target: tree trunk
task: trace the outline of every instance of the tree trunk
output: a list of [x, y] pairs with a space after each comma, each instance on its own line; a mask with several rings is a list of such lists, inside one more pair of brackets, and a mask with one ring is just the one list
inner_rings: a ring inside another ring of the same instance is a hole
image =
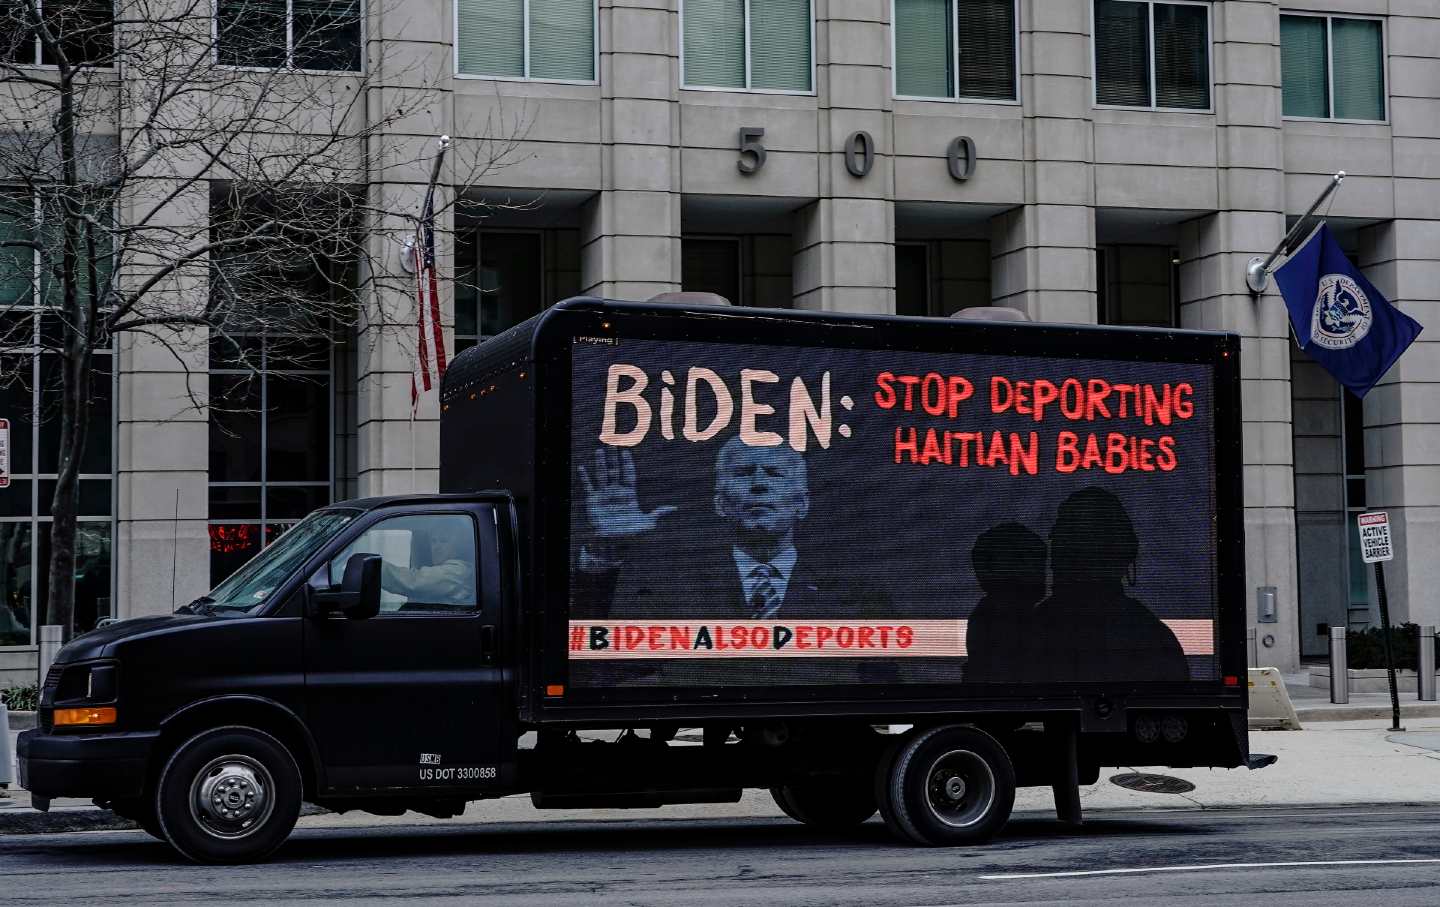
[[89, 423], [91, 348], [94, 324], [89, 311], [80, 305], [78, 279], [82, 202], [78, 197], [79, 181], [73, 71], [61, 65], [55, 127], [60, 148], [62, 172], [58, 196], [62, 233], [60, 262], [61, 306], [66, 326], [61, 361], [60, 423], [56, 488], [51, 502], [51, 527], [47, 623], [61, 626], [66, 639], [73, 632], [77, 525], [79, 498], [78, 475]]
[[[51, 502], [51, 529], [47, 623], [61, 625], [66, 639], [71, 635], [73, 627], [78, 499], [78, 473], [79, 451], [83, 445], [84, 419], [80, 413], [88, 409], [88, 375], [83, 375], [76, 381], [76, 366], [68, 357], [63, 369], [59, 446], [59, 459], [55, 492]], [[80, 396], [87, 398], [83, 405]]]

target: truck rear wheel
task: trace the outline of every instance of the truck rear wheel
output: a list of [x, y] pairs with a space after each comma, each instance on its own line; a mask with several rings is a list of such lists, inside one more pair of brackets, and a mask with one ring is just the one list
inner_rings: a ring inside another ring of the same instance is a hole
[[903, 739], [877, 767], [876, 792], [885, 821], [895, 835], [924, 845], [945, 846], [982, 842], [996, 833], [1007, 821], [1014, 805], [1015, 775], [1009, 756], [998, 742], [986, 732], [967, 726], [952, 726], [925, 730]]
[[267, 857], [287, 839], [298, 817], [302, 792], [301, 774], [291, 753], [274, 737], [257, 729], [234, 726], [207, 731], [194, 736], [179, 747], [168, 760], [157, 786], [155, 802], [160, 825], [167, 840], [185, 857], [202, 863], [237, 863], [257, 861]]
[[778, 806], [792, 819], [818, 829], [840, 831], [858, 826], [875, 814], [877, 808], [872, 791], [865, 784], [849, 779], [841, 779], [831, 783], [817, 781], [773, 787], [770, 792]]

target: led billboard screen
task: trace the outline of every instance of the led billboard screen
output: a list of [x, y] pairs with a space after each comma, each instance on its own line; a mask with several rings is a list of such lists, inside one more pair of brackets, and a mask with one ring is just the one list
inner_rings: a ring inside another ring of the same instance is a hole
[[805, 685], [809, 684], [1159, 682], [1216, 679], [1217, 590], [1213, 368], [1198, 364], [577, 337], [572, 348], [569, 666], [572, 687]]

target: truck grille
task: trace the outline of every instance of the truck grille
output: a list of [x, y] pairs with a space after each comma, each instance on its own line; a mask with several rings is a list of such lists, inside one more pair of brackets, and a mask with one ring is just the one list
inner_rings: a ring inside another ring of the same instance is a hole
[[48, 731], [53, 728], [53, 705], [55, 693], [59, 685], [64, 668], [59, 665], [52, 665], [47, 674], [39, 696], [37, 720], [43, 730]]

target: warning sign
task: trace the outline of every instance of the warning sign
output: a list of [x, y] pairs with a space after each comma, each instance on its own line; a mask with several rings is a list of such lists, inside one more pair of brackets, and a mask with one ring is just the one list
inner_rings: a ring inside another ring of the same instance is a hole
[[0, 418], [0, 488], [8, 487], [10, 483], [10, 462], [9, 449], [10, 433], [8, 420]]
[[1387, 512], [1372, 512], [1358, 514], [1357, 521], [1363, 559], [1366, 564], [1392, 560], [1394, 555]]

